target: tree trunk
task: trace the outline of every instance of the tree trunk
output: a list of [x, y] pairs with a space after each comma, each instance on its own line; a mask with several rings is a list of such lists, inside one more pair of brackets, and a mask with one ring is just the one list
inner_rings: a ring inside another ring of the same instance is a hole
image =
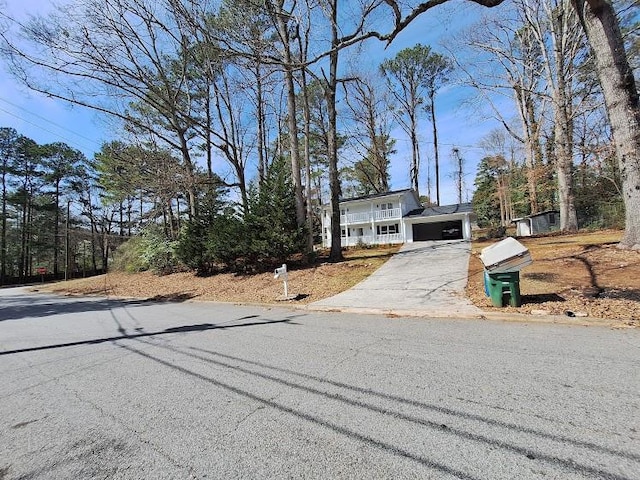
[[573, 159], [570, 133], [568, 132], [567, 119], [562, 115], [555, 114], [555, 119], [556, 123], [555, 127], [556, 147], [556, 167], [560, 213], [560, 229], [563, 231], [576, 231], [578, 228], [574, 194], [573, 193]]
[[537, 193], [537, 167], [540, 147], [539, 138], [540, 127], [536, 116], [533, 99], [531, 97], [531, 93], [520, 85], [514, 85], [515, 97], [522, 126], [524, 147], [525, 151], [525, 161], [527, 181], [527, 188], [529, 196], [529, 201], [530, 213], [534, 214], [539, 212]]
[[2, 180], [2, 228], [0, 246], [0, 285], [4, 284], [6, 274], [7, 252], [7, 223], [6, 219], [7, 211], [7, 203], [6, 196], [7, 192], [6, 185], [6, 169], [3, 165]]
[[307, 81], [304, 69], [302, 72], [302, 91], [304, 103], [303, 107], [304, 117], [304, 149], [305, 171], [306, 181], [305, 185], [306, 189], [306, 208], [307, 230], [307, 250], [309, 253], [313, 251], [314, 242], [313, 227], [313, 204], [311, 200], [311, 165], [310, 142], [310, 109], [309, 98], [307, 88]]
[[573, 184], [573, 123], [569, 112], [571, 105], [570, 87], [567, 83], [564, 74], [565, 70], [565, 59], [560, 55], [556, 55], [556, 64], [558, 69], [557, 82], [554, 93], [554, 123], [556, 155], [556, 166], [560, 214], [560, 230], [569, 232], [577, 231], [578, 227]]
[[291, 52], [290, 37], [288, 30], [289, 26], [284, 19], [288, 18], [283, 10], [282, 0], [278, 5], [278, 9], [274, 13], [275, 20], [279, 36], [283, 46], [284, 62], [284, 70], [287, 93], [287, 114], [288, 112], [287, 124], [289, 132], [289, 137], [292, 177], [294, 185], [296, 206], [296, 220], [299, 227], [303, 226], [305, 222], [305, 213], [301, 179], [299, 152], [299, 146], [297, 122], [296, 96], [294, 78], [294, 69], [293, 60]]
[[611, 2], [606, 0], [572, 0], [591, 46], [595, 59], [597, 73], [602, 87], [615, 146], [622, 182], [622, 195], [625, 207], [625, 232], [619, 247], [640, 250], [640, 105], [633, 72], [629, 66], [619, 25]]
[[419, 197], [419, 169], [420, 167], [419, 144], [417, 136], [417, 121], [415, 111], [410, 113], [410, 126], [411, 132], [412, 154], [412, 161], [410, 175], [411, 185]]
[[325, 94], [327, 102], [328, 114], [328, 130], [327, 134], [328, 148], [329, 178], [332, 215], [331, 228], [331, 243], [330, 260], [335, 262], [343, 259], [341, 245], [341, 233], [339, 199], [340, 195], [340, 185], [338, 176], [337, 155], [337, 123], [336, 100], [338, 53], [337, 47], [338, 39], [337, 16], [337, 0], [331, 0], [331, 9], [332, 50], [329, 56], [329, 78], [325, 88]]
[[[205, 103], [206, 127], [205, 133], [206, 135], [205, 143], [206, 153], [207, 175], [208, 180], [213, 180], [213, 172], [212, 143], [211, 138], [212, 122], [211, 107], [211, 83], [209, 79], [207, 79], [207, 89]], [[208, 188], [212, 190], [212, 185], [209, 184]]]
[[430, 109], [433, 135], [434, 147], [435, 176], [436, 200], [436, 205], [440, 206], [440, 193], [439, 170], [439, 161], [438, 144], [437, 131], [435, 111], [435, 91], [429, 91]]
[[265, 140], [266, 136], [265, 131], [265, 116], [264, 109], [263, 88], [261, 74], [261, 64], [258, 59], [255, 66], [256, 88], [256, 106], [257, 128], [258, 171], [258, 181], [261, 186], [266, 174], [266, 155]]
[[59, 180], [56, 180], [55, 189], [55, 211], [54, 234], [54, 239], [53, 272], [55, 277], [57, 277], [59, 270], [59, 223], [60, 219], [59, 208], [59, 197], [60, 195]]

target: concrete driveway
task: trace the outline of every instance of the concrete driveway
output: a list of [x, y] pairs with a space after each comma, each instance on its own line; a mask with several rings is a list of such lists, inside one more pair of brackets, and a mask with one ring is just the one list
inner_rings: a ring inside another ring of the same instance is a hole
[[350, 312], [394, 314], [408, 316], [457, 317], [479, 317], [482, 312], [465, 297], [464, 291], [468, 275], [468, 265], [471, 248], [470, 242], [459, 240], [431, 241], [405, 244], [401, 250], [368, 278], [352, 288], [335, 296], [310, 304], [311, 309], [329, 311], [334, 310]]

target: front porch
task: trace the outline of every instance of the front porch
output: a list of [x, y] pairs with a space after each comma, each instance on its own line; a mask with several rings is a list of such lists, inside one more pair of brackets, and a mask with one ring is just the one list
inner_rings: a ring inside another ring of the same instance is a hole
[[363, 235], [344, 237], [346, 236], [341, 237], [341, 243], [343, 247], [349, 247], [361, 245], [373, 245], [396, 244], [400, 244], [404, 243], [404, 239], [402, 233], [397, 233], [393, 234], [369, 235]]

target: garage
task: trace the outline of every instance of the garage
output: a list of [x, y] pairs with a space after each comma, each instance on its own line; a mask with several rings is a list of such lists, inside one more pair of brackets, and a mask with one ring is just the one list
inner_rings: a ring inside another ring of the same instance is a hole
[[463, 235], [462, 220], [452, 220], [454, 221], [435, 222], [415, 224], [412, 225], [413, 233], [413, 241], [447, 240], [448, 239], [462, 239]]

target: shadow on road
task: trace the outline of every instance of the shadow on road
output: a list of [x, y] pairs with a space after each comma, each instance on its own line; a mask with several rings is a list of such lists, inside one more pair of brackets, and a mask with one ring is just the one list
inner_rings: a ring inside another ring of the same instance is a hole
[[[194, 347], [187, 348], [210, 355], [300, 377], [306, 384], [281, 378], [276, 376], [193, 353], [165, 345], [142, 341], [141, 343], [172, 351], [211, 364], [277, 383], [286, 387], [321, 396], [326, 400], [339, 401], [349, 406], [366, 409], [374, 413], [386, 415], [461, 438], [522, 455], [530, 460], [537, 460], [591, 477], [619, 480], [629, 480], [628, 478], [599, 468], [579, 463], [570, 458], [564, 458], [510, 443], [502, 439], [468, 431], [461, 427], [449, 425], [405, 413], [407, 406], [430, 410], [467, 420], [471, 420], [564, 444], [569, 443], [575, 446], [640, 462], [640, 456], [591, 443], [487, 418], [479, 415], [405, 399], [401, 397], [373, 391], [290, 370]], [[401, 446], [388, 443], [352, 430], [346, 426], [279, 403], [273, 399], [266, 398], [194, 371], [128, 345], [119, 345], [124, 349], [165, 366], [269, 407], [321, 426], [368, 445], [411, 460], [441, 473], [464, 479], [474, 479], [478, 478], [465, 472], [416, 454]], [[309, 380], [341, 388], [355, 394], [357, 398], [351, 398], [345, 394], [327, 391], [307, 385]], [[381, 407], [364, 400], [362, 394], [371, 399], [375, 397], [400, 404], [395, 408]]]
[[134, 333], [130, 334], [119, 328], [121, 335], [63, 343], [8, 350], [0, 352], [0, 356], [22, 353], [63, 348], [87, 345], [94, 345], [121, 340], [136, 339], [147, 337], [153, 337], [170, 334], [200, 332], [210, 330], [221, 330], [237, 328], [276, 324], [283, 324], [296, 325], [291, 321], [293, 317], [289, 317], [282, 320], [268, 320], [234, 324], [225, 323], [223, 324], [214, 324], [208, 323], [193, 325], [186, 325], [168, 328], [160, 331]]
[[[50, 296], [34, 297], [39, 299], [26, 305], [24, 295], [16, 295], [14, 296], [2, 296], [0, 310], [0, 321], [15, 320], [26, 318], [39, 318], [57, 315], [103, 311], [124, 307], [148, 306], [157, 303], [167, 303], [167, 298], [159, 297], [148, 299], [135, 299], [125, 300], [88, 298], [84, 299], [64, 297], [55, 298]], [[181, 302], [186, 299], [173, 299], [174, 302]]]

